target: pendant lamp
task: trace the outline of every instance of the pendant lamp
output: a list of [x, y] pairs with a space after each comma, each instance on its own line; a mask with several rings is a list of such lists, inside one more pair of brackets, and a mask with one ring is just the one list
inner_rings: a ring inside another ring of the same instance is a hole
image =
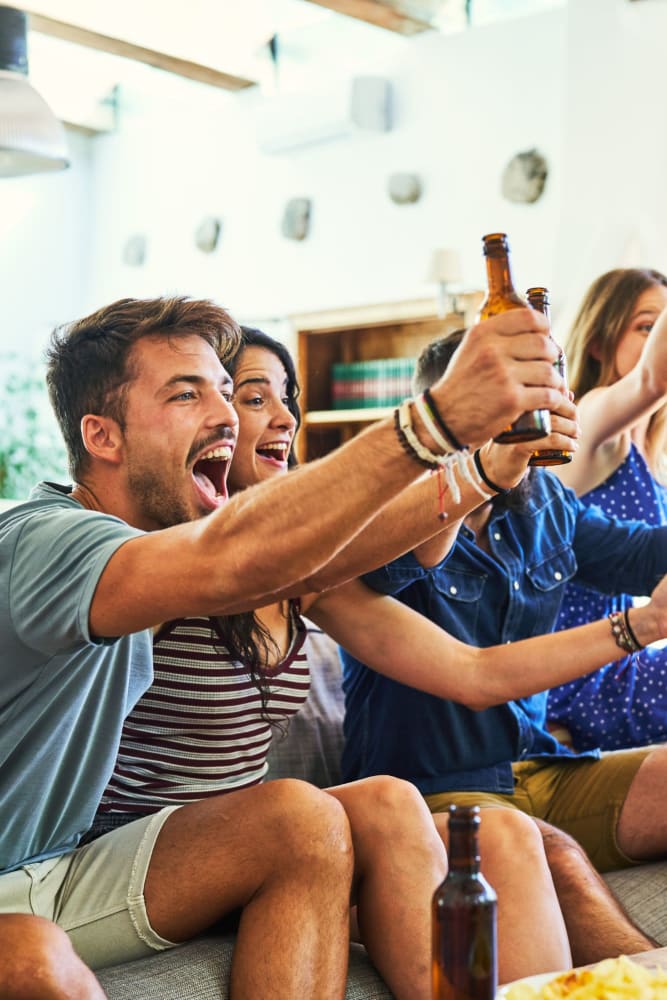
[[26, 12], [0, 5], [0, 178], [63, 169], [70, 166], [64, 128], [46, 103], [28, 81], [27, 38]]

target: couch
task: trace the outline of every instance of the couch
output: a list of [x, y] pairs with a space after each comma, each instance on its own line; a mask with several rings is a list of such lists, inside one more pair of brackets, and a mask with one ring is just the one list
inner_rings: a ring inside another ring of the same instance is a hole
[[[320, 665], [314, 669], [310, 695], [305, 708], [292, 721], [285, 739], [276, 738], [271, 751], [269, 779], [289, 776], [302, 778], [324, 787], [340, 782], [339, 758], [342, 745], [343, 702], [340, 681], [340, 665], [335, 645], [313, 626], [311, 630], [312, 662]], [[229, 973], [234, 940], [231, 934], [209, 934], [172, 950], [126, 964], [98, 970], [97, 975], [110, 1000], [227, 1000]], [[611, 873], [604, 877], [628, 913], [646, 933], [663, 945], [667, 945], [667, 861]], [[346, 1000], [383, 1000], [393, 997], [369, 961], [362, 946], [353, 944], [351, 948]], [[268, 983], [265, 995], [256, 1000], [270, 1000], [273, 991]]]

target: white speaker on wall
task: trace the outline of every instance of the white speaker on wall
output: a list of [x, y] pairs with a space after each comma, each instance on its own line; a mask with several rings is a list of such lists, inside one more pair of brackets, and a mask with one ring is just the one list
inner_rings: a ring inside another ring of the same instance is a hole
[[326, 91], [281, 95], [264, 100], [255, 111], [258, 146], [265, 153], [284, 153], [364, 132], [388, 132], [392, 127], [391, 82], [383, 77], [371, 76], [355, 76], [348, 81]]

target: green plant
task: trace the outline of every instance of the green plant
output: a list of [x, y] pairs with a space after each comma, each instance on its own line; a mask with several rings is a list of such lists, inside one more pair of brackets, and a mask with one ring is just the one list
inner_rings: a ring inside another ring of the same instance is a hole
[[43, 479], [68, 480], [65, 448], [49, 403], [41, 365], [24, 356], [14, 353], [0, 355], [0, 498], [25, 499], [34, 484]]

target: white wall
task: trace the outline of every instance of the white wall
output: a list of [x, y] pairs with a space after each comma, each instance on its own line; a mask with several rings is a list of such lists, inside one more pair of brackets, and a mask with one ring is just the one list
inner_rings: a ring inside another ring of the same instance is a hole
[[91, 259], [91, 149], [89, 139], [71, 131], [67, 136], [73, 164], [67, 171], [20, 178], [0, 178], [0, 352], [18, 350], [38, 354], [53, 325], [74, 317], [90, 306], [94, 265]]
[[[284, 156], [260, 155], [254, 134], [257, 93], [233, 95], [165, 78], [164, 96], [124, 92], [117, 135], [74, 143], [75, 169], [60, 176], [0, 182], [1, 267], [0, 343], [41, 336], [46, 326], [123, 295], [149, 295], [175, 291], [215, 297], [242, 319], [266, 322], [292, 312], [431, 295], [426, 279], [428, 257], [435, 246], [457, 246], [462, 252], [467, 285], [483, 282], [480, 235], [500, 229], [510, 233], [518, 287], [544, 283], [551, 287], [555, 320], [562, 325], [587, 283], [609, 265], [642, 263], [667, 268], [665, 170], [663, 47], [667, 32], [666, 0], [571, 0], [566, 8], [447, 37], [432, 33], [406, 39], [350, 20], [340, 38], [328, 44], [311, 34], [318, 76], [331, 86], [343, 74], [379, 73], [394, 82], [397, 124], [390, 134], [357, 136]], [[500, 196], [500, 176], [513, 153], [535, 146], [547, 157], [551, 169], [543, 197], [535, 205], [512, 205]], [[301, 244], [286, 240], [279, 231], [284, 202], [295, 195], [313, 198], [312, 235]], [[395, 206], [386, 193], [387, 176], [398, 169], [418, 172], [424, 182], [424, 196], [417, 205]], [[193, 232], [204, 214], [220, 215], [224, 227], [219, 250], [208, 256], [194, 248]], [[133, 233], [146, 233], [149, 246], [144, 268], [123, 265], [122, 247]]]
[[[553, 273], [553, 250], [543, 234], [554, 233], [559, 218], [560, 126], [566, 20], [561, 11], [448, 37], [433, 33], [408, 40], [358, 23], [354, 51], [346, 38], [347, 73], [377, 73], [392, 80], [396, 101], [396, 128], [387, 134], [364, 134], [283, 155], [259, 153], [252, 94], [215, 104], [214, 95], [200, 91], [198, 106], [178, 109], [160, 134], [142, 129], [142, 114], [129, 109], [120, 136], [97, 144], [96, 179], [99, 189], [95, 251], [97, 296], [101, 301], [142, 288], [152, 293], [168, 289], [216, 296], [242, 316], [273, 317], [292, 312], [434, 294], [425, 279], [431, 250], [438, 246], [458, 246], [463, 253], [467, 283], [478, 284], [482, 277], [480, 235], [501, 227], [510, 231], [525, 283], [547, 282]], [[544, 197], [535, 206], [511, 205], [500, 198], [500, 174], [513, 153], [537, 145], [554, 166]], [[280, 233], [281, 214], [288, 197], [309, 196], [313, 202], [311, 237], [300, 244], [287, 240]], [[387, 176], [400, 169], [419, 173], [426, 193], [418, 204], [396, 207], [387, 196]], [[221, 249], [207, 258], [193, 247], [192, 234], [200, 216], [208, 211], [225, 219]], [[118, 264], [126, 234], [138, 227], [149, 233], [150, 258], [141, 272]], [[322, 70], [318, 71], [336, 85], [334, 71]]]

